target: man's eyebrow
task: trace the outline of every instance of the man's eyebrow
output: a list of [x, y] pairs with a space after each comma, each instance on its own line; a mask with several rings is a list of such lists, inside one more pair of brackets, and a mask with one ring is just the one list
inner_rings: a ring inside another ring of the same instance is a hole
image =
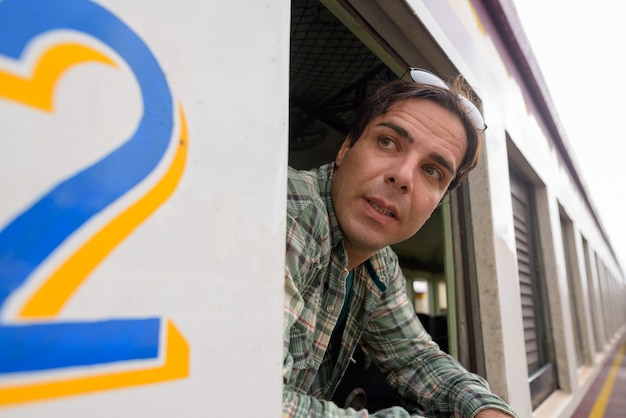
[[456, 171], [450, 162], [441, 155], [437, 153], [430, 153], [429, 157], [434, 160], [445, 168], [453, 175], [457, 172]]
[[393, 130], [400, 136], [408, 142], [413, 144], [414, 140], [411, 135], [407, 130], [400, 126], [394, 123], [387, 121], [383, 121], [378, 124], [378, 126], [384, 126], [389, 128]]

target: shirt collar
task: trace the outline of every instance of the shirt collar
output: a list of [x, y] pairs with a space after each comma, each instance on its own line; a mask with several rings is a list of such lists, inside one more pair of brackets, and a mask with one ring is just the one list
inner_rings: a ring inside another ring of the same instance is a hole
[[317, 172], [318, 178], [318, 183], [320, 187], [320, 194], [325, 203], [327, 210], [331, 235], [331, 246], [334, 247], [339, 244], [341, 244], [342, 250], [345, 252], [343, 235], [336, 216], [332, 200], [331, 190], [335, 167], [335, 163], [331, 162], [318, 168]]

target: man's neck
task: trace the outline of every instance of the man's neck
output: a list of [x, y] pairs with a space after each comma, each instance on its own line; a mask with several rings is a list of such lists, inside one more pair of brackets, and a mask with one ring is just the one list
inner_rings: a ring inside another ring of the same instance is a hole
[[345, 246], [346, 254], [348, 259], [348, 263], [347, 270], [349, 271], [353, 269], [361, 264], [370, 258], [375, 252], [371, 252], [357, 251], [353, 248], [345, 241]]

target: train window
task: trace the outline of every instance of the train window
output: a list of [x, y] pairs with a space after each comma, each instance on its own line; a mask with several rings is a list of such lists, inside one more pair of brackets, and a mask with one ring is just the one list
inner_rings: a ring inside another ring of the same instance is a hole
[[585, 350], [582, 333], [583, 325], [583, 316], [582, 301], [578, 268], [575, 261], [577, 260], [575, 242], [575, 234], [573, 222], [567, 216], [563, 208], [560, 208], [560, 220], [567, 279], [569, 294], [569, 298], [572, 322], [572, 328], [574, 336], [577, 367], [579, 367], [589, 362], [590, 358], [585, 355]]
[[[355, 110], [367, 95], [383, 83], [397, 77], [396, 71], [406, 67], [392, 60], [376, 46], [375, 34], [364, 42], [362, 32], [359, 38], [336, 16], [338, 6], [331, 2], [320, 2], [316, 0], [293, 0], [291, 4], [289, 165], [297, 169], [310, 169], [333, 160], [350, 127]], [[438, 277], [442, 285], [430, 285], [431, 295], [438, 295], [437, 303], [431, 303], [434, 315], [447, 317], [448, 307], [446, 284], [452, 276], [452, 270], [445, 267], [445, 241], [450, 238], [444, 234], [444, 227], [451, 222], [441, 207], [436, 209], [428, 221], [416, 235], [405, 242], [393, 246], [404, 271], [421, 271], [432, 277]], [[415, 62], [412, 65], [429, 67], [426, 63]], [[406, 291], [411, 292], [408, 282]]]
[[408, 281], [411, 285], [410, 293], [412, 296], [414, 311], [418, 314], [429, 315], [431, 314], [430, 301], [432, 298], [431, 292], [429, 290], [429, 280], [421, 278], [409, 278], [412, 276], [408, 276]]
[[533, 187], [522, 177], [512, 173], [510, 178], [512, 197], [515, 234], [523, 318], [529, 382], [533, 408], [537, 406], [551, 394], [556, 388], [556, 366], [551, 348], [551, 342], [546, 299], [545, 285], [541, 277], [541, 266], [538, 247], [538, 237], [536, 231], [536, 210], [533, 195]]
[[596, 253], [596, 262], [598, 274], [599, 293], [602, 301], [602, 313], [605, 319], [602, 321], [605, 338], [607, 341], [617, 330], [617, 326], [615, 314], [617, 311], [614, 305], [615, 303], [614, 296], [622, 293], [613, 288], [615, 283], [612, 276], [606, 265]]
[[587, 298], [590, 302], [591, 317], [594, 325], [593, 328], [595, 347], [595, 351], [601, 351], [601, 349], [605, 343], [604, 334], [601, 327], [597, 325], [602, 323], [600, 312], [600, 302], [599, 304], [600, 297], [594, 276], [594, 272], [592, 272], [591, 254], [587, 239], [583, 238], [583, 247], [585, 266], [587, 277], [587, 282], [588, 294]]
[[424, 271], [417, 271], [403, 268], [403, 271], [409, 285], [407, 291], [413, 303], [415, 313], [418, 317], [426, 330], [443, 351], [449, 352], [449, 344], [447, 306], [447, 292], [445, 278], [440, 274], [434, 274]]
[[[408, 67], [393, 47], [403, 41], [401, 48], [411, 60], [411, 65], [434, 69], [432, 62], [437, 62], [440, 69], [452, 74], [453, 69], [443, 56], [433, 52], [438, 50], [429, 36], [418, 37], [420, 45], [407, 43], [407, 37], [397, 35], [382, 38], [380, 33], [373, 29], [384, 17], [378, 12], [355, 12], [347, 2], [308, 0], [292, 0], [291, 5], [289, 155], [289, 165], [296, 169], [311, 169], [333, 160], [350, 127], [354, 113], [364, 98], [381, 84], [396, 77]], [[453, 258], [450, 207], [442, 204], [417, 234], [405, 242], [393, 246], [407, 279], [407, 294], [421, 307], [426, 300], [427, 312], [416, 312], [416, 315], [429, 315], [424, 321], [441, 347], [456, 356], [458, 346], [467, 352], [474, 349], [456, 338], [456, 319], [452, 316], [458, 303], [454, 298], [455, 266], [449, 261]], [[413, 290], [413, 282], [425, 282], [428, 292], [420, 293]], [[428, 57], [416, 51], [422, 47], [428, 50]], [[407, 7], [402, 1], [398, 1], [398, 8]], [[412, 30], [426, 30], [412, 24]], [[454, 258], [466, 256], [454, 253]], [[371, 7], [381, 6], [374, 2]], [[422, 46], [428, 42], [428, 49]]]

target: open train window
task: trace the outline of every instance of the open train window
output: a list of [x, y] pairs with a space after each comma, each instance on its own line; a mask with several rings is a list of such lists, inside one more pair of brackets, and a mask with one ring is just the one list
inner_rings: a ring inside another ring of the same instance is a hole
[[[395, 78], [410, 66], [422, 67], [445, 77], [458, 74], [444, 52], [406, 2], [399, 0], [384, 2], [342, 2], [335, 0], [293, 0], [291, 4], [289, 166], [298, 169], [309, 169], [333, 160], [348, 131], [356, 109], [365, 97], [383, 83]], [[462, 223], [462, 216], [471, 217], [467, 195], [464, 199], [460, 194], [467, 192], [467, 185], [463, 185], [450, 195], [450, 200], [436, 210], [428, 222], [414, 238], [393, 247], [410, 282], [416, 271], [425, 272], [432, 282], [429, 289], [437, 289], [437, 300], [445, 299], [445, 303], [433, 306], [429, 314], [447, 317], [450, 353], [456, 357], [471, 371], [484, 374], [484, 364], [475, 359], [482, 357], [482, 346], [480, 340], [480, 318], [471, 318], [476, 313], [476, 295], [470, 295], [476, 279], [471, 258], [471, 220]], [[407, 289], [410, 298], [416, 297], [408, 282]]]
[[[409, 62], [396, 53], [392, 46], [408, 40], [404, 37], [392, 40], [392, 35], [384, 37], [372, 27], [386, 18], [381, 11], [344, 9], [350, 5], [332, 0], [293, 0], [291, 4], [289, 166], [298, 169], [310, 169], [332, 161], [349, 130], [356, 109], [365, 98], [381, 84], [395, 78], [409, 66]], [[455, 278], [451, 258], [451, 219], [449, 205], [438, 208], [419, 232], [407, 241], [393, 246], [407, 280], [407, 293], [423, 323], [443, 349], [457, 356], [456, 347], [462, 347], [466, 352], [474, 348], [463, 342], [459, 345], [456, 336], [456, 318], [450, 316], [456, 305], [454, 297]], [[430, 44], [424, 48], [432, 53], [428, 56], [422, 55], [417, 46], [402, 44], [402, 49], [409, 52], [411, 66], [418, 66], [438, 72], [430, 60], [436, 61], [440, 67], [447, 66], [444, 54], [432, 54], [439, 46]], [[404, 14], [405, 2], [385, 2], [385, 7]], [[430, 36], [417, 37], [422, 44], [434, 42]], [[395, 26], [392, 20], [384, 24], [385, 31]], [[380, 4], [367, 3], [368, 8], [384, 7]], [[448, 74], [455, 72], [447, 65]], [[421, 25], [411, 25], [412, 30]], [[413, 283], [423, 283], [414, 288]], [[427, 304], [419, 303], [426, 298]]]
[[[298, 169], [310, 169], [333, 160], [340, 146], [348, 133], [356, 109], [365, 98], [381, 84], [398, 77], [387, 65], [327, 8], [320, 1], [308, 0], [294, 0], [292, 4], [291, 28], [289, 166]], [[426, 315], [446, 318], [447, 302], [445, 298], [443, 213], [438, 208], [429, 221], [414, 237], [403, 243], [393, 246], [409, 281], [422, 277], [430, 283], [423, 294], [430, 293], [432, 303], [422, 313]], [[408, 287], [409, 297], [414, 298], [420, 296]]]

